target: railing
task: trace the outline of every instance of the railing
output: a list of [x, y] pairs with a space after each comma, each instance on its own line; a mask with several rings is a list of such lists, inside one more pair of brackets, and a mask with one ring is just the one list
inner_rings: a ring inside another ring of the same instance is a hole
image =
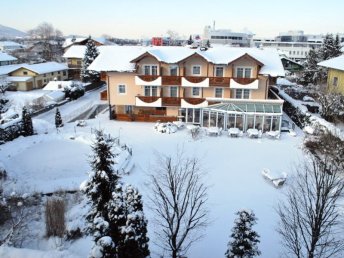
[[81, 63], [80, 65], [72, 64], [68, 64], [68, 68], [73, 69], [81, 69], [82, 67]]
[[209, 77], [194, 76], [184, 76], [184, 78], [188, 81], [192, 83], [199, 83], [203, 81]]
[[203, 98], [184, 98], [184, 100], [190, 104], [195, 105], [197, 105], [202, 103], [206, 100]]
[[181, 98], [175, 97], [163, 97], [162, 100], [162, 106], [180, 106], [181, 104]]
[[256, 80], [258, 79], [256, 78], [232, 78], [234, 81], [240, 84], [246, 85], [251, 83], [255, 81]]
[[216, 86], [229, 87], [230, 83], [230, 79], [232, 78], [229, 77], [209, 77], [209, 82], [210, 86]]
[[162, 110], [148, 109], [140, 109], [138, 113], [138, 115], [148, 115], [161, 116], [165, 116], [166, 114], [166, 110]]
[[162, 76], [162, 85], [181, 85], [181, 77], [179, 76]]
[[152, 103], [158, 100], [160, 97], [156, 96], [136, 96], [142, 101], [148, 103]]
[[107, 90], [103, 90], [105, 91], [100, 92], [100, 99], [103, 100], [107, 100]]
[[144, 81], [149, 82], [156, 80], [159, 76], [157, 75], [138, 75], [139, 78]]

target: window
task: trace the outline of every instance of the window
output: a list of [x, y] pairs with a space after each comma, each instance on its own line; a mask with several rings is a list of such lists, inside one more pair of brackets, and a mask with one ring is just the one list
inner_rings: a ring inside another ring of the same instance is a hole
[[170, 76], [177, 76], [178, 74], [178, 66], [174, 65], [172, 66], [170, 66]]
[[58, 71], [58, 75], [59, 74], [62, 72]]
[[248, 68], [238, 67], [236, 70], [236, 77], [239, 78], [251, 78], [252, 76], [252, 68]]
[[66, 76], [66, 71], [63, 71], [63, 76]]
[[223, 98], [223, 88], [215, 88], [215, 97], [218, 98]]
[[218, 77], [223, 77], [224, 75], [224, 68], [219, 66], [215, 67], [215, 76]]
[[81, 65], [81, 61], [77, 61], [77, 65]]
[[23, 75], [27, 75], [29, 73], [27, 71], [23, 71]]
[[178, 97], [178, 87], [170, 87], [170, 97]]
[[195, 75], [200, 75], [201, 73], [201, 66], [193, 66], [192, 69], [192, 74]]
[[144, 96], [157, 96], [157, 86], [144, 86]]
[[46, 74], [43, 74], [43, 77], [46, 77]]
[[333, 84], [331, 85], [335, 86], [338, 86], [338, 77], [333, 77]]
[[248, 89], [236, 89], [235, 94], [235, 98], [240, 99], [249, 99], [250, 97], [250, 90]]
[[199, 96], [200, 94], [200, 88], [198, 87], [193, 87], [192, 90], [192, 95], [195, 96]]
[[118, 93], [121, 94], [126, 94], [126, 86], [124, 85], [118, 85]]
[[51, 72], [51, 75], [54, 75], [54, 72]]
[[125, 113], [128, 114], [132, 114], [133, 106], [129, 105], [125, 105]]
[[157, 65], [144, 65], [144, 75], [157, 75]]

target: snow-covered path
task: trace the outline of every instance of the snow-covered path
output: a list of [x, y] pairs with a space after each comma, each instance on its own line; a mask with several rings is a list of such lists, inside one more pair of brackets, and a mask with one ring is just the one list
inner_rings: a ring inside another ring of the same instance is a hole
[[[105, 86], [99, 88], [85, 93], [85, 95], [78, 99], [67, 103], [59, 107], [60, 112], [63, 120], [67, 121], [77, 116], [85, 111], [89, 108], [96, 104], [105, 104], [108, 102], [100, 100], [100, 92], [104, 90]], [[34, 119], [37, 119], [44, 120], [50, 123], [54, 123], [55, 115], [55, 109], [46, 112], [35, 117]]]

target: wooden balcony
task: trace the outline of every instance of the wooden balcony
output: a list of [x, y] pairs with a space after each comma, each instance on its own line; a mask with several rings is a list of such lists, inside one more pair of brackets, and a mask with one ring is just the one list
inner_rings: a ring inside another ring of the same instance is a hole
[[198, 83], [202, 82], [209, 77], [194, 76], [184, 76], [184, 78], [188, 81], [192, 83]]
[[160, 97], [156, 96], [137, 96], [137, 98], [138, 98], [142, 101], [148, 103], [152, 103], [158, 100]]
[[203, 103], [206, 99], [204, 98], [184, 98], [184, 101], [188, 102], [189, 104], [196, 105]]
[[212, 86], [229, 87], [230, 83], [230, 79], [232, 78], [228, 77], [209, 77], [209, 85]]
[[171, 86], [175, 85], [180, 86], [181, 84], [181, 77], [179, 76], [162, 76], [162, 85], [173, 85]]
[[144, 81], [149, 82], [156, 80], [159, 76], [157, 75], [138, 75], [139, 78]]
[[180, 106], [181, 104], [181, 98], [175, 97], [162, 97], [162, 106]]
[[240, 84], [245, 85], [249, 84], [255, 81], [256, 80], [258, 79], [256, 78], [232, 78], [234, 81]]

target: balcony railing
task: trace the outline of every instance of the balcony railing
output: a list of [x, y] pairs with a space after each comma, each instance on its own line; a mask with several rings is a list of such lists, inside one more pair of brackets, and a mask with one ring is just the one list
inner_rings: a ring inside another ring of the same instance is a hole
[[180, 86], [181, 84], [181, 77], [179, 76], [162, 76], [162, 85], [175, 85]]
[[157, 75], [138, 75], [139, 78], [144, 81], [149, 82], [156, 80], [159, 76]]
[[160, 97], [156, 96], [137, 96], [137, 98], [138, 98], [142, 101], [148, 103], [152, 103], [158, 100]]
[[249, 84], [255, 81], [256, 80], [258, 79], [256, 78], [232, 78], [234, 81], [240, 84], [247, 85], [245, 84]]
[[184, 78], [188, 81], [192, 83], [198, 83], [202, 82], [209, 77], [194, 76], [184, 76]]
[[181, 104], [181, 98], [175, 97], [162, 97], [162, 106], [180, 106]]
[[190, 104], [195, 105], [197, 105], [203, 103], [205, 100], [205, 98], [184, 98], [184, 100]]
[[214, 86], [229, 87], [230, 83], [230, 77], [209, 77], [209, 84], [210, 86]]

